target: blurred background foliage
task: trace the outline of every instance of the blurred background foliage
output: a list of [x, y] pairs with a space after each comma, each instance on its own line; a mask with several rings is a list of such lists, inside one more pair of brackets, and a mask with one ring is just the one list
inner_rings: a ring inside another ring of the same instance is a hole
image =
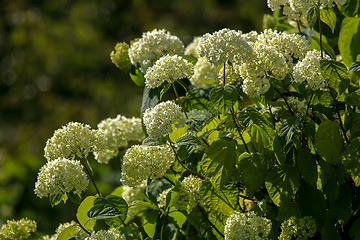
[[[95, 128], [101, 120], [121, 114], [128, 117], [139, 116], [142, 88], [138, 87], [111, 63], [109, 55], [117, 42], [124, 41], [130, 42], [133, 38], [141, 37], [142, 32], [160, 28], [165, 28], [182, 39], [185, 45], [192, 41], [193, 37], [224, 28], [239, 29], [245, 32], [253, 30], [262, 31], [262, 16], [269, 11], [265, 0], [150, 0], [64, 0], [58, 1], [36, 0], [2, 0], [0, 4], [0, 225], [8, 219], [16, 219], [27, 217], [38, 221], [38, 229], [44, 233], [52, 233], [59, 223], [71, 220], [72, 215], [63, 204], [52, 209], [47, 199], [40, 199], [34, 195], [33, 190], [39, 168], [46, 162], [42, 152], [47, 139], [51, 137], [54, 131], [70, 121], [76, 121], [88, 124]], [[119, 184], [119, 172], [116, 168], [119, 164], [114, 161], [109, 165], [95, 168], [103, 193], [108, 194]]]

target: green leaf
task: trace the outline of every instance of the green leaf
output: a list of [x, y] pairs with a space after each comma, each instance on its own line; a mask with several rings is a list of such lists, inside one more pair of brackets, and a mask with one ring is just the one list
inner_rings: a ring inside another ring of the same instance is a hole
[[298, 133], [298, 129], [297, 128], [299, 125], [301, 121], [301, 117], [294, 116], [290, 118], [285, 120], [280, 126], [278, 134], [281, 137], [285, 137], [286, 144], [288, 144], [292, 139], [294, 135], [294, 134]]
[[193, 134], [188, 132], [182, 136], [176, 141], [175, 145], [177, 149], [177, 152], [178, 154], [181, 159], [185, 159], [192, 154], [197, 151], [198, 147], [202, 145], [200, 141], [196, 136], [194, 132]]
[[237, 187], [233, 184], [229, 184], [224, 186], [220, 189], [215, 187], [209, 180], [203, 180], [200, 190], [201, 199], [202, 199], [204, 203], [204, 207], [209, 211], [215, 211], [215, 216], [228, 216], [234, 213], [236, 204], [238, 200], [238, 191]]
[[[326, 37], [324, 36], [322, 36], [322, 40], [321, 43], [322, 49], [326, 51], [326, 52], [332, 59], [336, 59], [336, 55], [333, 49], [329, 44]], [[311, 48], [316, 49], [320, 51], [321, 50], [320, 43], [320, 34], [316, 32], [314, 36], [311, 37], [312, 40], [310, 44]]]
[[358, 14], [359, 6], [359, 0], [349, 0], [344, 3], [346, 4], [341, 5], [339, 8], [341, 13], [347, 17], [354, 17]]
[[350, 68], [349, 71], [350, 78], [351, 82], [357, 85], [359, 85], [360, 75], [360, 61], [356, 61], [352, 63]]
[[289, 202], [285, 202], [281, 203], [278, 214], [276, 218], [277, 221], [282, 222], [285, 220], [286, 220], [292, 216], [299, 217], [301, 216], [301, 213], [300, 208], [297, 202], [293, 201], [287, 201]]
[[326, 219], [327, 207], [324, 195], [321, 191], [312, 187], [308, 184], [306, 182], [302, 182], [300, 188], [298, 189], [296, 202], [297, 202], [300, 208], [301, 212], [303, 216], [313, 216], [316, 221], [317, 229], [321, 229], [323, 224]]
[[343, 21], [339, 36], [339, 40], [338, 42], [339, 48], [342, 58], [344, 62], [347, 67], [350, 67], [353, 62], [357, 60], [357, 55], [360, 54], [360, 18], [354, 17], [346, 17]]
[[321, 65], [322, 75], [329, 86], [339, 93], [343, 93], [348, 87], [350, 83], [350, 81], [348, 71], [345, 65], [339, 62], [332, 60], [321, 60], [320, 63]]
[[142, 145], [147, 146], [155, 146], [162, 145], [167, 143], [167, 138], [164, 136], [155, 136], [151, 135], [149, 136], [143, 140]]
[[286, 201], [290, 201], [294, 198], [296, 193], [299, 186], [299, 172], [297, 168], [290, 166], [283, 165], [281, 168], [277, 166], [271, 169], [268, 174], [265, 181], [265, 185], [269, 195], [272, 201], [278, 206], [280, 206], [281, 202]]
[[81, 202], [81, 195], [79, 194], [75, 194], [71, 192], [67, 194], [69, 195], [68, 196], [71, 201], [76, 204], [80, 204]]
[[339, 233], [336, 226], [338, 222], [338, 220], [334, 218], [334, 216], [329, 212], [324, 216], [326, 217], [321, 230], [321, 239], [332, 240], [339, 240], [343, 239], [339, 236]]
[[130, 77], [135, 84], [141, 87], [145, 86], [145, 80], [144, 75], [140, 72], [139, 68], [132, 65], [131, 67], [130, 74], [129, 72]]
[[255, 107], [251, 106], [249, 107], [247, 107], [244, 112], [253, 122], [259, 126], [265, 131], [266, 131], [269, 136], [271, 136], [275, 135], [274, 133], [273, 126], [272, 122], [271, 122], [258, 111]]
[[59, 204], [63, 201], [65, 204], [68, 198], [66, 193], [61, 193], [56, 195], [51, 195], [49, 198], [52, 208], [53, 207]]
[[241, 154], [238, 160], [238, 166], [240, 170], [241, 174], [241, 178], [246, 187], [252, 192], [254, 192], [265, 183], [265, 180], [268, 168], [267, 169], [267, 164], [262, 155], [258, 154], [249, 154], [245, 152], [245, 153]]
[[256, 124], [252, 124], [249, 128], [248, 131], [251, 138], [251, 145], [254, 147], [256, 151], [263, 154], [267, 152], [265, 151], [271, 151], [272, 149], [272, 140], [266, 131]]
[[343, 153], [343, 158], [342, 162], [345, 169], [348, 173], [354, 176], [356, 176], [360, 175], [360, 138], [358, 137], [356, 138], [351, 138], [348, 145]]
[[342, 144], [342, 137], [340, 133], [339, 124], [338, 122], [324, 121], [320, 125], [315, 135], [315, 146], [319, 155], [324, 158], [326, 162], [333, 164], [339, 164], [341, 161], [341, 152], [343, 147]]
[[61, 231], [61, 232], [58, 236], [57, 240], [66, 240], [74, 236], [75, 235], [76, 235], [78, 227], [75, 225], [71, 225], [73, 226], [70, 226]]
[[141, 219], [142, 223], [142, 227], [143, 227], [146, 233], [150, 238], [154, 238], [154, 237], [156, 230], [156, 226], [159, 214], [159, 212], [154, 210], [150, 210], [143, 213], [143, 217]]
[[350, 235], [351, 239], [356, 240], [360, 240], [360, 218], [358, 218], [352, 225], [349, 232], [349, 237]]
[[345, 97], [345, 100], [347, 104], [354, 106], [360, 107], [360, 89], [359, 89], [354, 92], [353, 92]]
[[236, 161], [236, 152], [235, 148], [236, 146], [235, 141], [231, 139], [224, 138], [213, 142], [210, 146], [206, 151], [204, 156], [202, 160], [202, 165], [201, 167], [205, 174], [210, 177], [210, 180], [214, 186], [220, 189], [226, 184], [227, 184], [232, 176], [233, 171], [235, 167]]
[[183, 224], [187, 221], [187, 216], [183, 213], [179, 211], [174, 207], [172, 206], [169, 210], [168, 216], [169, 216], [176, 225], [178, 228], [182, 228]]
[[97, 197], [92, 196], [88, 196], [82, 201], [77, 210], [77, 214], [76, 215], [80, 224], [84, 226], [87, 230], [91, 230], [95, 225], [97, 220], [93, 219], [91, 221], [87, 214], [90, 209], [94, 206], [94, 202], [96, 198]]
[[280, 139], [279, 136], [277, 136], [274, 138], [273, 145], [274, 154], [276, 158], [279, 165], [280, 165], [284, 164], [286, 160], [286, 156], [284, 150], [284, 145], [282, 144]]
[[320, 18], [322, 22], [323, 22], [330, 27], [333, 33], [335, 28], [337, 19], [336, 15], [332, 9], [321, 9], [320, 12]]
[[94, 205], [88, 212], [88, 217], [91, 219], [102, 219], [118, 217], [123, 221], [126, 219], [128, 207], [126, 201], [122, 198], [118, 196], [112, 195], [110, 195], [105, 198], [103, 197], [97, 197], [94, 201]]
[[160, 100], [161, 100], [163, 96], [169, 89], [172, 85], [171, 83], [168, 83], [164, 85], [161, 90], [160, 95]]
[[197, 58], [191, 55], [186, 55], [182, 56], [182, 58], [194, 64], [196, 64], [197, 60]]
[[44, 240], [44, 237], [38, 233], [31, 233], [31, 235], [27, 238], [24, 240]]
[[209, 98], [222, 113], [226, 113], [227, 112], [233, 107], [236, 102], [238, 98], [238, 91], [236, 87], [232, 85], [229, 85], [225, 86], [220, 86], [212, 88], [210, 92]]
[[309, 184], [313, 187], [316, 188], [317, 186], [317, 182], [318, 176], [316, 159], [315, 158], [311, 153], [309, 149], [305, 148], [299, 151], [297, 157], [297, 164], [301, 172], [303, 179]]
[[160, 95], [162, 88], [162, 87], [151, 89], [145, 86], [144, 89], [142, 101], [141, 112], [142, 115], [148, 108], [152, 108], [156, 106], [160, 101]]
[[313, 28], [316, 22], [317, 21], [319, 8], [317, 7], [310, 7], [307, 12], [306, 17], [308, 23], [310, 28]]

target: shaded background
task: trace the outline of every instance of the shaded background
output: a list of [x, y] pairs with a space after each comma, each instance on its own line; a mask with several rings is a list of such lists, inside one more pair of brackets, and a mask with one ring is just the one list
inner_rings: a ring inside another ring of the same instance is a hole
[[[267, 7], [265, 0], [172, 0], [119, 0], [63, 0], [59, 1], [3, 0], [0, 4], [0, 225], [8, 219], [16, 219], [27, 217], [38, 221], [38, 229], [44, 233], [53, 233], [58, 224], [73, 219], [64, 204], [51, 208], [48, 199], [41, 199], [34, 195], [33, 190], [39, 168], [46, 163], [43, 150], [46, 140], [52, 136], [54, 131], [70, 121], [76, 121], [88, 124], [95, 128], [101, 120], [121, 114], [128, 117], [139, 116], [142, 88], [137, 86], [111, 63], [109, 55], [117, 42], [124, 41], [130, 42], [134, 37], [141, 37], [142, 32], [160, 28], [165, 28], [182, 39], [185, 45], [192, 41], [193, 37], [224, 28], [239, 29], [245, 32], [253, 30], [261, 31], [263, 14], [270, 11]], [[107, 194], [119, 184], [118, 171], [112, 171], [118, 166], [115, 161], [109, 165], [98, 167], [95, 162], [96, 174], [102, 192]]]

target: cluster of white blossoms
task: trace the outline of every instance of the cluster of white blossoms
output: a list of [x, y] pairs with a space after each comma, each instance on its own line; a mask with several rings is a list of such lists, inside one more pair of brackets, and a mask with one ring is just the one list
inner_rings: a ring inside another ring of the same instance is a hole
[[175, 200], [174, 201], [174, 205], [177, 209], [181, 210], [185, 210], [189, 212], [191, 212], [194, 207], [196, 206], [200, 199], [200, 189], [202, 182], [202, 180], [198, 177], [191, 175], [189, 176], [184, 178], [180, 184], [180, 186], [179, 191]]
[[85, 238], [85, 240], [126, 240], [126, 236], [119, 231], [114, 228], [112, 228], [108, 230], [100, 230], [96, 232], [95, 231], [91, 233], [91, 236]]
[[292, 0], [268, 0], [267, 3], [268, 3], [268, 7], [272, 9], [274, 11], [279, 10], [282, 6], [283, 8], [283, 13], [290, 18], [294, 20], [303, 20], [304, 17], [306, 17], [307, 11], [312, 7], [318, 6], [322, 8], [332, 8], [335, 4], [339, 4], [342, 5], [347, 1], [345, 0], [308, 0], [304, 1]]
[[121, 70], [125, 72], [129, 72], [131, 68], [131, 64], [130, 59], [128, 53], [129, 45], [125, 42], [120, 42], [122, 43], [117, 43], [115, 47], [115, 50], [112, 51], [110, 55], [111, 61]]
[[175, 156], [170, 146], [168, 145], [152, 146], [136, 145], [132, 145], [126, 152], [123, 159], [122, 174], [121, 180], [123, 184], [132, 187], [137, 187], [141, 185], [143, 181], [149, 178], [156, 179], [163, 177], [165, 173], [171, 166], [175, 160]]
[[88, 185], [89, 181], [84, 171], [80, 161], [75, 160], [71, 160], [64, 158], [59, 158], [52, 161], [47, 162], [44, 166], [42, 166], [38, 174], [37, 181], [35, 184], [35, 193], [39, 198], [53, 196], [58, 194], [69, 193], [80, 194], [85, 191]]
[[9, 220], [4, 224], [2, 226], [0, 230], [0, 239], [3, 240], [14, 240], [14, 239], [18, 240], [22, 240], [26, 239], [30, 237], [31, 233], [36, 232], [37, 226], [37, 225], [36, 221], [25, 218], [23, 218], [19, 220]]
[[64, 157], [70, 159], [76, 156], [82, 158], [87, 157], [90, 152], [101, 152], [104, 148], [104, 136], [98, 130], [90, 129], [92, 128], [88, 125], [76, 122], [70, 122], [65, 126], [60, 129], [56, 130], [51, 138], [47, 140], [45, 148], [45, 157], [49, 162], [60, 157]]
[[94, 152], [95, 159], [100, 163], [104, 163], [107, 164], [110, 160], [118, 155], [119, 148], [123, 148], [129, 146], [129, 141], [133, 141], [140, 142], [145, 138], [142, 127], [141, 119], [133, 117], [131, 118], [127, 118], [118, 114], [116, 118], [108, 118], [102, 121], [98, 125], [98, 131], [102, 133], [104, 137], [104, 149], [101, 151]]
[[226, 221], [225, 229], [224, 230], [225, 240], [250, 240], [259, 239], [257, 240], [265, 239], [269, 234], [271, 230], [272, 226], [271, 220], [264, 217], [258, 217], [255, 213], [251, 211], [252, 212], [240, 213], [236, 212], [228, 217]]
[[215, 32], [211, 34], [207, 33], [203, 35], [200, 39], [197, 44], [196, 50], [199, 57], [206, 57], [208, 61], [216, 65], [216, 66], [229, 61], [234, 64], [240, 64], [244, 62], [249, 61], [253, 58], [253, 54], [252, 49], [248, 42], [242, 37], [242, 32], [225, 28], [221, 30]]
[[311, 238], [315, 235], [316, 231], [316, 225], [315, 220], [311, 217], [310, 216], [306, 216], [302, 218], [297, 218], [293, 216], [292, 216], [281, 224], [281, 233], [279, 237], [279, 240], [306, 240]]
[[[295, 65], [293, 73], [292, 73], [294, 81], [298, 83], [306, 82], [312, 90], [322, 90], [326, 87], [324, 78], [323, 78], [320, 65], [321, 55], [320, 51], [316, 50], [308, 51], [304, 59], [300, 61]], [[325, 54], [324, 55], [324, 59], [330, 60], [330, 57]]]
[[147, 186], [147, 180], [143, 180], [143, 181], [140, 185], [136, 187], [132, 187], [125, 185], [123, 187], [122, 198], [125, 200], [129, 207], [127, 213], [127, 218], [129, 219], [133, 219], [136, 215], [139, 212], [134, 208], [130, 206], [134, 203], [133, 202], [140, 200], [144, 200], [146, 198], [145, 194], [145, 190]]
[[145, 195], [144, 192], [147, 186], [147, 180], [145, 180], [137, 187], [132, 187], [125, 185], [123, 187], [122, 198], [126, 201], [128, 205], [131, 205], [134, 201], [138, 200], [142, 200], [145, 199]]
[[308, 108], [308, 114], [311, 114], [312, 110], [309, 106], [309, 110], [308, 107], [308, 106], [305, 100], [301, 101], [298, 98], [294, 97], [288, 97], [287, 100], [288, 103], [293, 111], [294, 111], [301, 114], [301, 115], [305, 115]]
[[132, 65], [140, 67], [140, 71], [145, 74], [147, 69], [153, 65], [160, 57], [167, 55], [180, 55], [180, 56], [184, 54], [184, 46], [182, 42], [178, 37], [174, 36], [169, 32], [163, 29], [159, 30], [155, 29], [155, 30], [143, 33], [142, 37], [137, 41], [132, 43], [130, 47], [128, 52]]
[[219, 81], [219, 71], [217, 67], [213, 64], [208, 61], [206, 57], [200, 57], [197, 62], [194, 66], [194, 73], [189, 80], [192, 85], [201, 88], [209, 88], [214, 85], [216, 85]]
[[184, 127], [186, 119], [185, 115], [182, 111], [180, 106], [171, 101], [167, 101], [157, 104], [154, 108], [150, 108], [145, 111], [143, 115], [143, 120], [146, 130], [149, 135], [159, 136], [171, 133], [173, 127], [178, 128]]
[[168, 193], [171, 191], [171, 188], [169, 188], [165, 190], [160, 193], [157, 198], [158, 207], [161, 208], [165, 207], [166, 205], [166, 201]]
[[193, 41], [186, 46], [185, 51], [185, 55], [191, 55], [197, 58], [199, 57], [196, 50], [197, 45], [200, 39], [200, 37], [194, 37]]
[[155, 64], [148, 68], [145, 75], [145, 83], [148, 88], [154, 88], [159, 87], [162, 83], [166, 82], [171, 83], [184, 78], [190, 78], [193, 74], [193, 64], [180, 56], [176, 55], [165, 55], [155, 62]]
[[297, 61], [303, 59], [308, 51], [311, 49], [309, 43], [305, 37], [295, 33], [291, 34], [280, 32], [270, 29], [266, 29], [262, 32], [258, 36], [257, 42], [261, 43], [272, 48], [285, 57], [290, 72]]
[[74, 221], [70, 221], [72, 222], [61, 223], [54, 232], [56, 233], [50, 236], [44, 236], [44, 240], [57, 240], [59, 236], [62, 232], [64, 230], [69, 227], [75, 227], [77, 235], [83, 238], [87, 237], [89, 235], [84, 231], [83, 231], [81, 227]]

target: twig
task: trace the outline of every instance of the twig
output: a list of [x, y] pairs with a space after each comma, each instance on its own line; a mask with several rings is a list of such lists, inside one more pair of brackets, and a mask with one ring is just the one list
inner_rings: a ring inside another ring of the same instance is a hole
[[68, 193], [66, 193], [68, 198], [69, 198], [69, 202], [75, 218], [76, 223], [80, 225], [79, 226], [88, 234], [91, 235], [91, 233], [87, 230], [85, 228], [79, 221], [77, 217], [75, 208], [70, 198], [69, 197]]
[[247, 152], [250, 153], [250, 152], [245, 141], [243, 137], [239, 126], [236, 120], [236, 118], [233, 108], [231, 108], [230, 111], [236, 127], [240, 137], [242, 141]]
[[102, 195], [98, 189], [94, 180], [92, 176], [91, 175], [90, 171], [87, 169], [86, 164], [83, 163], [83, 159], [80, 160], [85, 169], [86, 172], [92, 183], [93, 184], [98, 195], [98, 196], [102, 196]]
[[183, 168], [188, 171], [192, 174], [197, 176], [202, 179], [205, 179], [205, 177], [204, 177], [200, 174], [186, 167], [180, 160], [180, 158], [179, 158], [175, 149], [174, 146], [173, 146], [169, 136], [168, 134], [168, 140], [171, 148], [175, 155], [176, 159]]
[[198, 207], [205, 218], [215, 230], [223, 239], [224, 237], [223, 233], [220, 232], [214, 224], [210, 221], [206, 215], [206, 214], [202, 208], [200, 208], [202, 207], [198, 205]]

